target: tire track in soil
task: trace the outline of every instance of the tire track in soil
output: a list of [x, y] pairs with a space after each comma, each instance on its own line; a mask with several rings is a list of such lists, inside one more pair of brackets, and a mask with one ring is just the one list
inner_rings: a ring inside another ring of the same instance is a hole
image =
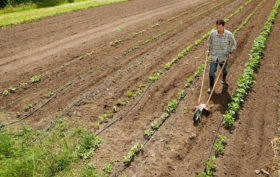
[[278, 135], [277, 124], [280, 118], [278, 114], [280, 99], [280, 88], [277, 84], [280, 77], [280, 73], [279, 66], [280, 66], [279, 59], [280, 56], [278, 50], [280, 46], [276, 39], [280, 37], [278, 32], [280, 29], [280, 17], [279, 12], [275, 19], [274, 25], [272, 28], [272, 32], [268, 38], [265, 51], [258, 70], [255, 76], [255, 81], [250, 92], [248, 94], [242, 109], [238, 113], [238, 119], [235, 124], [235, 129], [230, 133], [224, 130], [223, 132], [228, 138], [227, 145], [224, 151], [224, 155], [217, 159], [217, 170], [216, 174], [219, 176], [264, 176], [262, 175], [256, 175], [255, 170], [265, 169], [274, 177], [278, 176], [277, 168], [279, 170], [278, 164], [280, 160], [279, 156], [274, 157], [274, 154], [271, 145], [271, 140]]
[[[107, 144], [103, 145], [100, 150], [96, 151], [93, 159], [92, 159], [94, 163], [102, 164], [111, 160], [110, 158], [114, 158], [121, 157], [126, 154], [132, 145], [138, 140], [143, 140], [143, 134], [144, 128], [148, 127], [152, 121], [151, 114], [153, 118], [159, 117], [168, 101], [176, 95], [178, 90], [175, 91], [173, 88], [177, 88], [179, 84], [183, 85], [184, 79], [182, 79], [186, 74], [185, 72], [193, 73], [195, 69], [195, 65], [189, 65], [189, 66], [182, 66], [184, 68], [177, 71], [170, 76], [166, 76], [160, 80], [166, 81], [161, 83], [157, 83], [149, 92], [150, 97], [146, 96], [140, 104], [137, 109], [130, 113], [126, 119], [119, 122], [114, 127], [110, 128], [110, 132], [107, 131], [106, 134], [102, 134], [101, 138], [105, 140], [105, 143], [109, 142], [115, 145], [113, 146]], [[83, 117], [85, 115], [79, 115], [68, 118], [71, 119], [83, 121], [85, 119], [85, 123], [89, 124], [90, 120]], [[80, 112], [84, 113], [90, 116], [91, 114], [85, 111], [90, 111], [91, 105], [86, 105]], [[186, 69], [191, 67], [190, 66], [193, 66], [193, 68], [190, 72]], [[189, 58], [197, 56], [198, 53], [195, 55], [190, 56]], [[127, 139], [127, 135], [130, 135], [129, 139]], [[172, 79], [169, 78], [172, 77]], [[156, 102], [156, 104], [153, 103]]]
[[[50, 118], [49, 117], [45, 118], [44, 114], [46, 114], [51, 115], [49, 114], [55, 115], [55, 112], [52, 107], [42, 111], [38, 114], [37, 114], [38, 116], [32, 120], [31, 121], [37, 124], [41, 124], [41, 125], [45, 123], [46, 124], [45, 122], [43, 123], [39, 121], [45, 121], [41, 118], [44, 117], [48, 122]], [[60, 103], [54, 104], [51, 105], [58, 105], [61, 107], [57, 109], [60, 111], [63, 107], [63, 103], [65, 106], [65, 101], [66, 99], [69, 104], [69, 100], [72, 99], [73, 101], [73, 98], [69, 98], [69, 97], [61, 101], [58, 97], [56, 100], [59, 101], [60, 101]], [[71, 93], [68, 92], [67, 94], [69, 94], [68, 96], [72, 97], [71, 95], [75, 95], [76, 92], [77, 94], [77, 87], [71, 90], [70, 89]], [[158, 47], [157, 51], [155, 51], [155, 56], [153, 57], [149, 57], [152, 59], [152, 58], [156, 58], [156, 56], [160, 54], [158, 51], [163, 49], [161, 48], [163, 47]], [[168, 53], [163, 55], [165, 56], [160, 58], [165, 58], [165, 60], [170, 58], [172, 58], [167, 56], [171, 55], [169, 51], [167, 51], [165, 52]], [[179, 44], [178, 43], [176, 47], [175, 45], [175, 50], [171, 52], [175, 53], [179, 53], [176, 51], [179, 51], [178, 45], [185, 43], [183, 42]], [[128, 81], [130, 77], [130, 76], [127, 76], [121, 80], [123, 81], [121, 82], [127, 83], [127, 79]], [[92, 83], [94, 82], [90, 81], [89, 86], [88, 84], [86, 88], [88, 89], [93, 86]], [[144, 74], [150, 74], [156, 70], [154, 68], [153, 71], [150, 67], [151, 70], [149, 72], [151, 73], [146, 73]], [[87, 91], [81, 90], [78, 92], [84, 93]], [[198, 34], [194, 37], [200, 36], [202, 34]], [[170, 45], [168, 45], [164, 47], [166, 48], [167, 46], [169, 49]], [[29, 122], [30, 123], [25, 123], [28, 125], [33, 124]], [[174, 42], [172, 43], [176, 43], [177, 40], [173, 40]], [[141, 75], [139, 77], [146, 78], [149, 76], [147, 75], [147, 77], [142, 77]], [[98, 80], [99, 84], [102, 83], [100, 80]], [[139, 66], [135, 69], [141, 69]], [[156, 63], [154, 63], [154, 65], [159, 65]], [[147, 60], [147, 58], [143, 58], [146, 60]], [[155, 62], [157, 61], [152, 61], [153, 60], [150, 61]], [[146, 68], [146, 70], [148, 69], [150, 68]], [[143, 71], [139, 73], [143, 73]], [[203, 31], [199, 32], [202, 33]], [[173, 33], [176, 34], [176, 32]], [[162, 67], [162, 66], [163, 65], [159, 66]], [[95, 101], [98, 102], [98, 101], [99, 100]], [[197, 29], [197, 24], [196, 27]], [[89, 82], [88, 80], [87, 82]], [[122, 87], [121, 89], [123, 89]], [[43, 112], [43, 116], [42, 114]], [[98, 86], [98, 83], [97, 84]], [[105, 95], [106, 97], [106, 94]]]
[[[201, 124], [197, 127], [192, 126], [192, 121], [193, 111], [183, 116], [183, 106], [190, 108], [194, 106], [199, 94], [199, 86], [188, 98], [184, 103], [179, 106], [176, 114], [166, 122], [162, 129], [147, 146], [138, 159], [137, 157], [131, 167], [127, 168], [124, 174], [131, 176], [139, 176], [138, 173], [142, 176], [194, 176], [196, 171], [203, 171], [203, 164], [208, 155], [209, 148], [214, 135], [211, 131], [215, 130], [226, 107], [219, 105], [227, 103], [231, 99], [225, 95], [231, 95], [235, 89], [231, 84], [236, 82], [236, 78], [239, 76], [248, 57], [247, 55], [250, 51], [252, 42], [259, 33], [264, 23], [264, 20], [258, 21], [258, 24], [254, 24], [257, 19], [267, 19], [262, 16], [267, 16], [269, 11], [272, 7], [273, 3], [272, 1], [266, 1], [265, 5], [259, 11], [239, 33], [237, 36], [237, 41], [248, 39], [242, 46], [238, 46], [238, 48], [234, 55], [235, 60], [236, 61], [229, 66], [230, 71], [228, 80], [230, 84], [228, 90], [221, 93], [223, 87], [219, 86], [213, 99], [215, 99], [214, 106], [212, 100], [211, 107], [212, 113], [207, 118], [203, 117]], [[218, 93], [222, 94], [225, 98], [220, 98]], [[238, 68], [234, 70], [230, 68]], [[204, 92], [209, 88], [205, 88]]]

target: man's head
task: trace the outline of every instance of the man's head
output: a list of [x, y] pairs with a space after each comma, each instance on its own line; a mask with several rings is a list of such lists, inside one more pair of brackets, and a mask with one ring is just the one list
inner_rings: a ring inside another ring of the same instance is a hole
[[218, 33], [223, 33], [225, 26], [225, 21], [222, 19], [216, 21], [216, 26]]

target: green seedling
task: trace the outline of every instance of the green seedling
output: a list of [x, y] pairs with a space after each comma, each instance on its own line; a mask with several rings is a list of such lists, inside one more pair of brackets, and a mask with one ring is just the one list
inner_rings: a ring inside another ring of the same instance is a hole
[[151, 125], [153, 130], [154, 129], [155, 130], [159, 128], [159, 124], [157, 120], [155, 120]]
[[11, 93], [15, 93], [16, 89], [17, 88], [11, 87], [9, 89], [10, 94]]
[[164, 68], [168, 70], [172, 65], [172, 62], [169, 62], [165, 64]]
[[25, 111], [29, 111], [33, 106], [32, 104], [28, 104], [30, 105], [25, 105], [24, 108]]
[[4, 96], [8, 95], [9, 91], [8, 90], [4, 90], [2, 93], [3, 97]]
[[34, 103], [34, 105], [37, 105], [38, 104], [38, 100], [35, 100]]
[[93, 73], [93, 69], [91, 69], [87, 72], [89, 73]]
[[149, 138], [151, 136], [152, 132], [152, 130], [150, 129], [146, 129], [144, 132], [144, 136], [145, 138]]
[[170, 115], [168, 113], [164, 113], [161, 115], [161, 119], [164, 120]]
[[221, 152], [224, 148], [224, 144], [226, 143], [224, 143], [226, 139], [226, 137], [224, 136], [219, 135], [218, 138], [215, 143], [214, 146], [216, 157], [220, 152], [221, 154]]
[[127, 95], [130, 97], [135, 97], [137, 95], [131, 91], [127, 91]]
[[68, 81], [66, 84], [66, 86], [68, 86], [72, 85], [72, 81]]
[[187, 114], [189, 111], [190, 110], [186, 107], [184, 107], [184, 114]]
[[20, 87], [22, 88], [27, 86], [29, 84], [27, 83], [20, 83]]
[[111, 46], [119, 44], [123, 41], [121, 40], [117, 40], [110, 42], [110, 44]]
[[30, 79], [31, 83], [35, 83], [40, 81], [41, 79], [41, 75], [36, 75], [38, 76], [34, 76]]
[[47, 98], [49, 98], [55, 94], [52, 92], [50, 92], [44, 96]]
[[185, 91], [184, 90], [180, 90], [177, 95], [177, 100], [179, 100], [183, 99], [185, 95]]
[[172, 101], [168, 103], [168, 105], [165, 109], [168, 113], [175, 112], [176, 108], [177, 108], [178, 102], [175, 98], [173, 101], [172, 99]]
[[117, 104], [117, 106], [121, 106], [125, 104], [121, 101], [123, 100], [118, 99]]

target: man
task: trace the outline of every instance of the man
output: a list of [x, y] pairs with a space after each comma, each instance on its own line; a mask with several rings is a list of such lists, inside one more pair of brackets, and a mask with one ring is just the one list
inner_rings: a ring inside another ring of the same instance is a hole
[[[210, 35], [208, 39], [207, 46], [209, 47], [209, 51], [211, 51], [211, 59], [209, 75], [210, 83], [210, 87], [207, 92], [210, 94], [214, 86], [215, 74], [217, 67], [218, 63], [222, 68], [222, 66], [226, 59], [228, 55], [232, 55], [232, 51], [236, 49], [236, 45], [237, 45], [236, 41], [232, 33], [229, 31], [225, 29], [225, 21], [221, 19], [216, 21], [216, 27], [217, 29], [213, 31]], [[223, 77], [222, 84], [226, 85], [226, 78], [228, 71], [227, 67], [228, 65], [228, 61], [227, 61], [223, 70]]]

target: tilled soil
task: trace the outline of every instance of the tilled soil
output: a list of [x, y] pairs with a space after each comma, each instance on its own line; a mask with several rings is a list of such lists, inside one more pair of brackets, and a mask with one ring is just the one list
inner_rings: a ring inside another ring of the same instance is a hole
[[[168, 1], [157, 0], [152, 1], [136, 0], [128, 2], [90, 9], [45, 19], [35, 22], [0, 30], [0, 56], [1, 90], [26, 82], [34, 75], [43, 74], [40, 82], [28, 85], [25, 89], [20, 88], [14, 92], [0, 98], [1, 104], [1, 124], [17, 120], [16, 113], [21, 111], [21, 117], [29, 113], [24, 111], [23, 106], [38, 100], [38, 104], [28, 112], [31, 112], [47, 101], [46, 94], [51, 92], [71, 81], [65, 89], [59, 93], [38, 111], [24, 120], [6, 127], [15, 130], [25, 125], [37, 130], [42, 130], [48, 127], [52, 121], [56, 120], [58, 114], [64, 113], [70, 117], [66, 120], [72, 128], [77, 122], [93, 132], [100, 130], [106, 123], [97, 128], [98, 115], [111, 110], [120, 98], [124, 98], [128, 90], [135, 91], [140, 84], [147, 82], [149, 76], [163, 68], [164, 64], [176, 57], [180, 51], [200, 37], [214, 26], [216, 19], [225, 18], [245, 2], [244, 0], [224, 1], [201, 0], [191, 1], [174, 0]], [[200, 79], [195, 85], [178, 107], [176, 113], [169, 118], [145, 147], [143, 151], [123, 173], [127, 176], [194, 176], [196, 172], [203, 171], [203, 163], [207, 158], [216, 128], [236, 87], [237, 77], [241, 75], [254, 39], [258, 36], [271, 9], [274, 4], [273, 0], [266, 0], [246, 25], [235, 37], [238, 43], [238, 47], [229, 63], [228, 87], [223, 87], [219, 83], [210, 103], [211, 113], [208, 117], [204, 117], [198, 126], [194, 126], [192, 122], [193, 111], [183, 114], [185, 107], [191, 110], [196, 103], [200, 89]], [[99, 135], [104, 142], [90, 159], [97, 167], [116, 159], [121, 160], [135, 143], [144, 141], [143, 133], [155, 119], [159, 118], [168, 102], [175, 98], [179, 90], [184, 88], [185, 78], [191, 76], [204, 59], [205, 41], [197, 46], [170, 69], [162, 74], [158, 80], [153, 83], [139, 103], [135, 101], [139, 96], [122, 106], [118, 107], [118, 111], [109, 122], [127, 111], [132, 105], [137, 104], [124, 118], [113, 125]], [[254, 89], [257, 95], [252, 94], [253, 100], [248, 96], [248, 101], [240, 112], [240, 118], [241, 126], [236, 123], [236, 129], [228, 137], [229, 141], [223, 156], [219, 159], [217, 171], [218, 176], [244, 176], [252, 174], [254, 166], [246, 165], [247, 160], [239, 161], [237, 157], [243, 156], [239, 153], [238, 148], [248, 149], [246, 145], [242, 144], [249, 133], [250, 140], [258, 139], [263, 133], [245, 132], [249, 125], [249, 118], [254, 108], [250, 106], [254, 104], [258, 95], [263, 95], [257, 102], [267, 108], [272, 107], [277, 111], [276, 104], [269, 106], [272, 97], [277, 104], [279, 88], [272, 84], [279, 74], [276, 52], [273, 46], [277, 44], [270, 41], [271, 45], [271, 52], [267, 52], [268, 57], [263, 60], [267, 66], [263, 71], [269, 77], [265, 79], [261, 76], [262, 66], [257, 76], [257, 84], [259, 79], [268, 83], [266, 89], [262, 88], [264, 84], [256, 85]], [[227, 23], [227, 28], [231, 31], [237, 28], [261, 1], [254, 0]], [[278, 112], [264, 112], [260, 111], [255, 113], [261, 118], [269, 113], [271, 119], [267, 119], [269, 132], [263, 140], [269, 141], [275, 131], [269, 127], [276, 126], [276, 120], [272, 117]], [[143, 45], [144, 41], [179, 24], [174, 30], [147, 44]], [[238, 161], [232, 168], [238, 167], [238, 163], [245, 167], [245, 171], [227, 168], [231, 161]], [[261, 147], [258, 151], [250, 151], [251, 155], [266, 157], [261, 155], [268, 150]], [[264, 90], [274, 88], [269, 98], [258, 90]], [[208, 12], [204, 10], [223, 3], [223, 4]], [[257, 123], [252, 126], [256, 132], [261, 124]], [[206, 79], [203, 93], [208, 89], [208, 79]], [[120, 44], [109, 45], [116, 40], [122, 40]], [[181, 16], [168, 21], [182, 12], [186, 12]], [[268, 70], [269, 66], [274, 67], [274, 74]], [[260, 139], [255, 147], [262, 146]], [[240, 142], [234, 137], [244, 137]], [[72, 169], [76, 174], [80, 167]], [[115, 163], [114, 169], [122, 163]], [[259, 165], [264, 164], [259, 158]], [[198, 18], [193, 16], [202, 13]], [[129, 50], [137, 45], [134, 51]], [[204, 93], [203, 100], [208, 98]], [[222, 169], [223, 163], [226, 168]], [[239, 126], [241, 131], [237, 131]]]

